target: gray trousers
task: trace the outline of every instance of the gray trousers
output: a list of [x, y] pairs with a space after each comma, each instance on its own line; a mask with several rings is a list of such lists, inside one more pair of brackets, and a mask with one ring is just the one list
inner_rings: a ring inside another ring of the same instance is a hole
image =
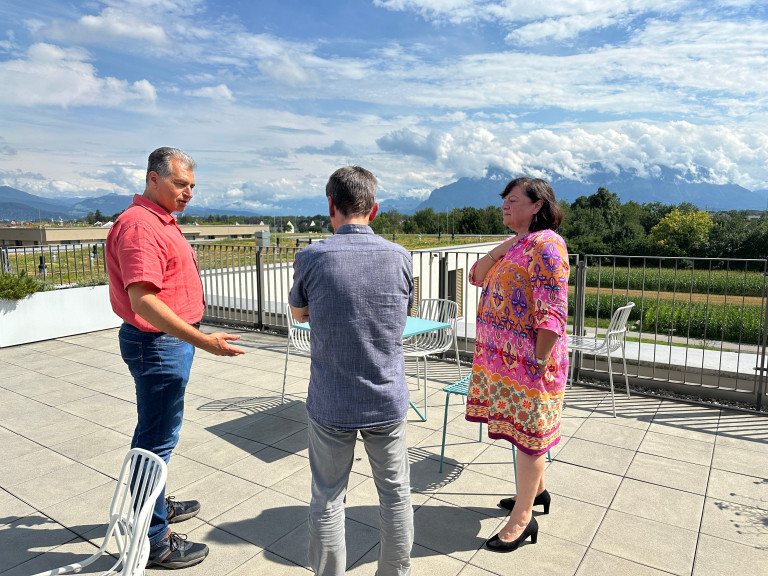
[[[357, 431], [328, 429], [310, 419], [308, 428], [309, 438], [309, 457], [312, 476], [312, 494], [309, 518], [309, 565], [318, 576], [342, 576], [346, 569], [345, 517], [345, 502], [348, 481], [353, 462]], [[379, 497], [380, 511], [380, 546], [377, 576], [408, 576], [411, 572], [410, 555], [414, 537], [413, 514], [410, 493], [410, 471], [406, 440], [406, 420], [397, 424], [381, 428], [360, 430], [368, 456]]]

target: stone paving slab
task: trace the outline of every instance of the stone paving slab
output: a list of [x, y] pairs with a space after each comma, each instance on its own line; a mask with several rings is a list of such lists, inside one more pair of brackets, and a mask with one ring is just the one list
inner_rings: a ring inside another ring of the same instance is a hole
[[[485, 551], [482, 544], [502, 526], [507, 514], [495, 504], [515, 490], [510, 444], [478, 438], [478, 426], [463, 420], [463, 403], [454, 397], [449, 405], [444, 470], [438, 472], [446, 396], [440, 389], [458, 379], [455, 363], [430, 360], [427, 423], [409, 413], [408, 436], [416, 530], [412, 573], [471, 576], [538, 574], [571, 576], [768, 575], [768, 418], [762, 415], [617, 393], [617, 418], [613, 418], [608, 392], [577, 385], [567, 390], [561, 442], [552, 451], [545, 478], [553, 500], [549, 516], [536, 511], [540, 526], [538, 545], [527, 543], [510, 556]], [[136, 423], [132, 381], [118, 353], [116, 329], [0, 350], [0, 500], [0, 576], [23, 576], [84, 558], [100, 545], [115, 479]], [[192, 371], [180, 443], [169, 466], [168, 488], [179, 498], [199, 498], [203, 506], [200, 516], [177, 527], [212, 547], [210, 558], [185, 574], [306, 576], [308, 502], [310, 494], [305, 401], [309, 370], [309, 358], [293, 355], [289, 361], [285, 403], [281, 403], [285, 338], [243, 331], [244, 357], [220, 358], [198, 352]], [[374, 574], [378, 549], [378, 510], [376, 492], [363, 445], [357, 444], [347, 503], [348, 574]], [[412, 396], [420, 406], [424, 397], [412, 376]]]

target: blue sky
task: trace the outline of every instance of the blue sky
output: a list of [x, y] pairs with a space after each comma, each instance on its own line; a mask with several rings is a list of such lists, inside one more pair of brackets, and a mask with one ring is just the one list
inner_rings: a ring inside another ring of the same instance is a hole
[[610, 170], [632, 169], [651, 176], [662, 166], [698, 171], [711, 182], [739, 184], [751, 190], [768, 188], [768, 8], [763, 0], [638, 0], [535, 2], [528, 0], [118, 0], [14, 2], [0, 3], [0, 183], [43, 196], [88, 196], [142, 192], [147, 153], [161, 145], [179, 146], [198, 160], [196, 205], [215, 207], [239, 206], [271, 214], [295, 200], [323, 198], [326, 179], [335, 168], [350, 163], [362, 164], [380, 177], [379, 199], [417, 197], [464, 176], [482, 176], [488, 166], [499, 166], [515, 174], [560, 175], [580, 179], [598, 162]]

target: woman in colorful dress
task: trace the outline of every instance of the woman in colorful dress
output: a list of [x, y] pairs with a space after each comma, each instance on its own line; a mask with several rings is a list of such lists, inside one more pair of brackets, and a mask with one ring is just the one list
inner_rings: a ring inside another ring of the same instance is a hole
[[490, 251], [475, 264], [469, 274], [469, 282], [482, 288], [477, 318], [473, 369], [466, 408], [466, 420], [487, 423], [489, 438], [509, 440], [517, 449], [517, 495], [499, 502], [500, 507], [511, 510], [509, 520], [499, 533], [486, 542], [486, 547], [497, 552], [512, 552], [530, 536], [532, 544], [537, 542], [538, 526], [532, 512], [533, 506], [542, 505], [548, 514], [551, 498], [544, 485], [545, 455], [560, 439], [560, 424], [564, 390], [568, 371], [568, 358], [565, 331], [567, 316], [568, 253], [563, 239], [555, 232], [563, 217], [550, 185], [542, 179], [517, 178], [509, 183], [501, 194], [503, 201], [503, 223], [516, 234]]

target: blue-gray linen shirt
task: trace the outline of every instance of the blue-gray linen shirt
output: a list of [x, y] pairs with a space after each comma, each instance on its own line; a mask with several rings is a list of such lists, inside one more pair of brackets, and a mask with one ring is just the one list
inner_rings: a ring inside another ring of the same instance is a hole
[[405, 249], [376, 235], [368, 225], [342, 225], [333, 236], [304, 248], [296, 254], [294, 262], [294, 282], [289, 295], [289, 303], [296, 308], [309, 307], [311, 331], [311, 364], [307, 408], [310, 417], [321, 426], [345, 430], [383, 427], [402, 421], [408, 409], [409, 395], [405, 377], [402, 337], [408, 311], [413, 303], [413, 283], [411, 257]]

